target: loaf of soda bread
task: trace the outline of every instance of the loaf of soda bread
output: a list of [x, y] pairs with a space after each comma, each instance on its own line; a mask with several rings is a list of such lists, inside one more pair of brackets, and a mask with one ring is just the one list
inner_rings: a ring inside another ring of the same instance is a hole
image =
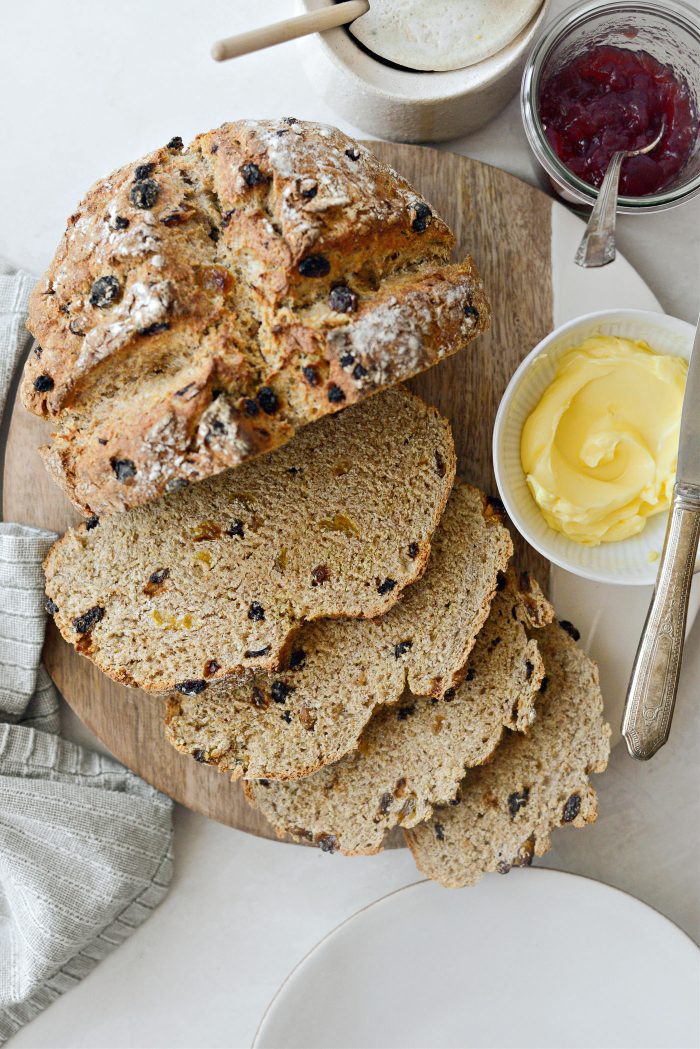
[[471, 258], [450, 264], [454, 238], [445, 224], [405, 180], [362, 145], [330, 126], [291, 119], [233, 122], [196, 138], [186, 150], [178, 138], [98, 182], [74, 211], [52, 264], [31, 298], [28, 325], [38, 343], [26, 365], [22, 391], [25, 407], [53, 422], [53, 443], [42, 451], [48, 470], [83, 514], [103, 515], [133, 507], [286, 443], [300, 427], [412, 375], [462, 348], [489, 323], [489, 307]]

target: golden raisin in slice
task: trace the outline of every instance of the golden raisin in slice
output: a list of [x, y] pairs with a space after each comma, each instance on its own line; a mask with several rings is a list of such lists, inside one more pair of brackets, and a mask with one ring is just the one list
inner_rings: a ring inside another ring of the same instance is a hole
[[208, 677], [214, 675], [220, 668], [220, 666], [216, 660], [213, 659], [208, 661], [205, 665], [204, 670], [204, 674]]
[[192, 534], [192, 538], [194, 542], [208, 541], [212, 541], [221, 537], [222, 532], [221, 528], [217, 523], [210, 519], [206, 519], [197, 525]]
[[303, 727], [308, 731], [313, 731], [315, 727], [316, 719], [315, 713], [305, 706], [302, 707], [299, 713], [299, 719]]
[[319, 522], [319, 527], [324, 530], [334, 532], [340, 532], [350, 537], [356, 537], [360, 536], [360, 530], [357, 524], [347, 515], [340, 513], [336, 513], [332, 519], [321, 519]]

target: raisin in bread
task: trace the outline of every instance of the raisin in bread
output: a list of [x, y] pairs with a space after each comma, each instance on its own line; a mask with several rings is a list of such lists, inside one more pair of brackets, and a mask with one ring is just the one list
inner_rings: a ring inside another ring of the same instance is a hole
[[298, 778], [341, 758], [353, 748], [377, 705], [398, 701], [407, 685], [415, 694], [439, 697], [459, 683], [476, 636], [486, 617], [502, 570], [506, 567], [512, 548], [510, 536], [478, 490], [457, 481], [433, 541], [426, 572], [385, 615], [374, 620], [324, 620], [304, 625], [296, 637], [287, 668], [279, 674], [243, 683], [218, 682], [200, 695], [170, 697], [166, 715], [166, 736], [176, 748], [234, 777]]
[[47, 274], [31, 298], [28, 326], [40, 344], [27, 361], [22, 396], [27, 409], [54, 421], [53, 444], [42, 452], [51, 474], [84, 514], [106, 514], [138, 505], [285, 443], [301, 426], [424, 369], [461, 348], [487, 326], [489, 310], [473, 261], [449, 264], [454, 239], [448, 228], [406, 181], [363, 146], [330, 126], [291, 120], [234, 122], [196, 138], [184, 152], [179, 138], [97, 183], [77, 208]]
[[533, 704], [545, 672], [536, 642], [528, 637], [527, 628], [550, 620], [553, 612], [534, 583], [528, 583], [524, 592], [513, 573], [509, 573], [471, 653], [468, 674], [453, 696], [438, 702], [406, 693], [398, 704], [381, 708], [370, 721], [356, 752], [308, 777], [294, 782], [274, 782], [265, 778], [245, 783], [246, 797], [266, 816], [279, 833], [319, 844], [327, 851], [338, 849], [347, 855], [379, 852], [386, 832], [397, 824], [409, 828], [429, 817], [434, 804], [451, 800], [458, 788], [466, 767], [481, 764], [493, 753], [505, 728], [526, 731], [534, 714]]
[[528, 736], [510, 736], [500, 745], [490, 765], [469, 771], [460, 788], [458, 804], [435, 810], [430, 820], [405, 834], [420, 871], [450, 888], [474, 884], [487, 872], [507, 872], [511, 867], [530, 864], [533, 854], [542, 855], [550, 846], [550, 830], [563, 825], [581, 827], [597, 818], [596, 795], [589, 782], [589, 773], [604, 771], [608, 761], [610, 729], [603, 719], [603, 705], [596, 666], [559, 625], [552, 625], [537, 634], [537, 642], [544, 661], [547, 688], [537, 707], [537, 717]]
[[421, 575], [455, 476], [455, 453], [449, 425], [436, 411], [400, 386], [301, 430], [285, 448], [128, 513], [93, 519], [70, 530], [52, 547], [45, 562], [48, 605], [63, 636], [113, 679], [148, 690], [201, 693], [211, 679], [254, 670], [274, 671], [282, 665], [301, 622], [329, 616], [372, 617], [383, 613], [396, 602], [402, 589]]

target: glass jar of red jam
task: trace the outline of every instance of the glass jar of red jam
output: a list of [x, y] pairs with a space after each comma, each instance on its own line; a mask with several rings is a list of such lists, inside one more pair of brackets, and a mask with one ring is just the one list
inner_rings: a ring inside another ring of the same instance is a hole
[[652, 153], [623, 162], [618, 210], [627, 213], [663, 210], [700, 193], [700, 14], [684, 0], [641, 0], [583, 0], [554, 21], [529, 58], [524, 74], [521, 98], [525, 130], [534, 153], [551, 185], [565, 201], [592, 206], [613, 152], [622, 149], [636, 149], [651, 142], [663, 125], [662, 140]]

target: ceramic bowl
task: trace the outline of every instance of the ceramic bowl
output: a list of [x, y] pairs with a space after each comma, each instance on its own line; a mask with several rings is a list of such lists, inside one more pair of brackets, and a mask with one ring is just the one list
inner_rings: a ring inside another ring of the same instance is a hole
[[628, 309], [619, 309], [587, 314], [562, 325], [539, 343], [524, 360], [514, 374], [501, 401], [494, 426], [493, 451], [495, 475], [500, 494], [511, 521], [529, 543], [552, 562], [575, 574], [594, 581], [609, 583], [647, 585], [655, 581], [667, 523], [668, 513], [660, 513], [650, 518], [642, 532], [627, 539], [591, 547], [577, 543], [549, 527], [530, 493], [520, 459], [520, 442], [523, 425], [554, 377], [560, 359], [570, 349], [591, 335], [606, 334], [646, 341], [656, 352], [690, 359], [695, 331], [687, 322], [659, 313]]
[[[362, 50], [343, 27], [306, 37], [298, 42], [305, 71], [313, 86], [332, 108], [353, 125], [380, 138], [408, 142], [438, 141], [459, 137], [474, 131], [494, 118], [518, 91], [527, 56], [546, 17], [551, 0], [545, 0], [535, 18], [510, 44], [493, 56], [463, 69], [441, 72], [413, 72], [394, 68]], [[300, 12], [314, 11], [332, 5], [333, 0], [296, 0]]]

